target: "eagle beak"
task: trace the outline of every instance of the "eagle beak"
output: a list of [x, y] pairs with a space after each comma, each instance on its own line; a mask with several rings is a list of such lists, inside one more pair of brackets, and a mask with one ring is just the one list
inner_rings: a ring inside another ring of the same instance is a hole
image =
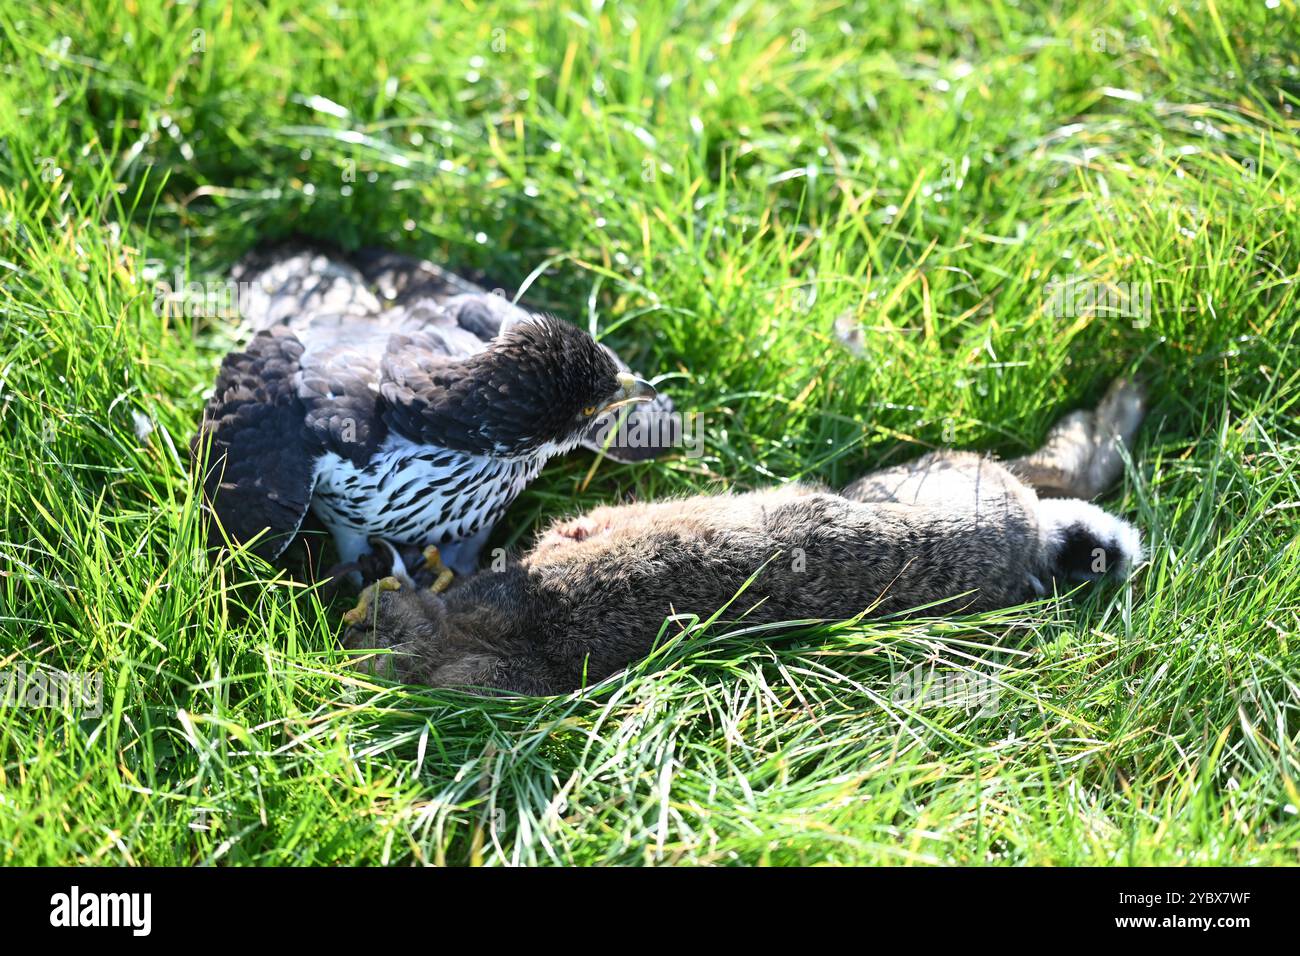
[[604, 411], [608, 411], [629, 403], [653, 401], [657, 396], [657, 391], [651, 384], [628, 373], [620, 373], [617, 377], [620, 386], [612, 401], [605, 406]]

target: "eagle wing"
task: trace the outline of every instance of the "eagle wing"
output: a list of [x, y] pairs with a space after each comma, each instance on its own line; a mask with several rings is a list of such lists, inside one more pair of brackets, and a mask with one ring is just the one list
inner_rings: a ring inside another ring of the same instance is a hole
[[[258, 332], [245, 350], [228, 354], [221, 365], [214, 394], [207, 406], [190, 450], [201, 467], [204, 498], [227, 532], [236, 541], [247, 542], [264, 531], [268, 532], [253, 549], [268, 560], [279, 556], [293, 539], [307, 512], [315, 482], [314, 469], [321, 447], [305, 427], [306, 411], [296, 384], [303, 347], [289, 331]], [[215, 527], [209, 531], [214, 544], [219, 543]]]

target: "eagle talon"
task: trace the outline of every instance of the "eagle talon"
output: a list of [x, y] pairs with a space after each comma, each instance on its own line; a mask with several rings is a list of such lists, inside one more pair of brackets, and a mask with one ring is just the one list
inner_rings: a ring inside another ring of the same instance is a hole
[[402, 585], [399, 579], [393, 576], [388, 576], [377, 581], [372, 585], [363, 590], [356, 606], [345, 613], [342, 618], [347, 625], [354, 626], [361, 624], [369, 614], [371, 603], [381, 591], [399, 591]]
[[434, 593], [442, 593], [450, 586], [454, 578], [454, 572], [443, 562], [437, 545], [428, 545], [423, 552], [425, 569], [436, 575], [435, 580], [428, 590]]

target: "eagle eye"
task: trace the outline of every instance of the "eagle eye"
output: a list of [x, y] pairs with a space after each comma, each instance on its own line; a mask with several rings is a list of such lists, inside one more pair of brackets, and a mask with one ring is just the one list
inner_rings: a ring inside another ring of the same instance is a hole
[[593, 406], [588, 406], [583, 409], [582, 412], [584, 416], [589, 417], [594, 414], [596, 410], [596, 406], [592, 405]]

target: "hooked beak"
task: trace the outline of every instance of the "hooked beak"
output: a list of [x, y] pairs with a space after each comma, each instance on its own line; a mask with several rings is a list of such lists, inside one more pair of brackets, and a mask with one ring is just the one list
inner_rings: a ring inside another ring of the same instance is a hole
[[617, 378], [620, 386], [612, 401], [605, 406], [604, 411], [608, 412], [613, 409], [629, 403], [653, 401], [657, 396], [657, 391], [651, 384], [628, 373], [618, 373]]

